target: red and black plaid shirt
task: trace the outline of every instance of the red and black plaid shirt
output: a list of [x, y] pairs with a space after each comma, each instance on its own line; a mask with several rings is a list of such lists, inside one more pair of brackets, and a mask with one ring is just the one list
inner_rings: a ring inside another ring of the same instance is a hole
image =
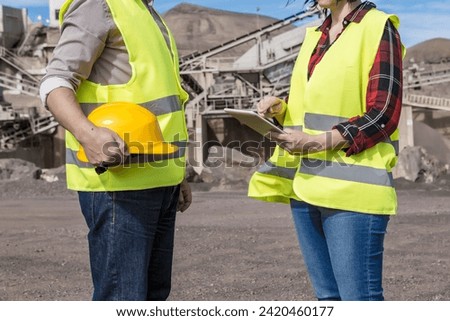
[[[335, 125], [332, 129], [337, 129], [345, 139], [349, 141], [350, 146], [346, 150], [347, 156], [361, 152], [388, 138], [396, 129], [399, 121], [402, 103], [402, 51], [399, 33], [388, 19], [374, 63], [370, 73], [366, 99], [366, 113], [361, 116], [356, 116], [345, 122]], [[310, 77], [316, 66], [331, 46], [329, 39], [329, 29], [331, 25], [331, 19], [330, 15], [318, 29], [323, 33], [311, 57], [309, 64], [308, 76]], [[372, 2], [366, 1], [353, 10], [343, 21], [343, 30], [336, 39], [342, 34], [350, 23], [359, 23], [364, 17], [367, 12], [376, 6]]]

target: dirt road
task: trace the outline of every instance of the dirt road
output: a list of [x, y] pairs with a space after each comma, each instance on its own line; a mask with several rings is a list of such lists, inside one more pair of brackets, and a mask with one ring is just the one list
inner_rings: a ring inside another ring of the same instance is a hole
[[[244, 189], [239, 191], [194, 192], [194, 203], [187, 212], [179, 215], [177, 225], [173, 288], [169, 300], [315, 300], [299, 252], [288, 206], [263, 203], [246, 198]], [[30, 187], [33, 193], [16, 192], [14, 183], [0, 185], [2, 192], [0, 199], [0, 300], [90, 300], [91, 286], [86, 239], [87, 230], [79, 209], [75, 194], [58, 192], [58, 185], [42, 190], [43, 184]], [[440, 184], [430, 185], [400, 182], [399, 191], [400, 214], [391, 220], [385, 245], [385, 267], [384, 280], [385, 296], [387, 300], [450, 300], [450, 184], [445, 182]]]

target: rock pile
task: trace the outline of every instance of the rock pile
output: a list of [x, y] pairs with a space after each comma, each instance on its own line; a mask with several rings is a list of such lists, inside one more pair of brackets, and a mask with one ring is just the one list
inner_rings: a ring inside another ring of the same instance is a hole
[[403, 178], [409, 181], [416, 182], [432, 183], [436, 181], [441, 177], [445, 176], [449, 171], [449, 164], [445, 164], [438, 160], [434, 155], [428, 154], [425, 148], [418, 146], [410, 147], [412, 146], [407, 146], [400, 152], [397, 165], [394, 169], [394, 178]]
[[38, 167], [33, 163], [18, 159], [11, 158], [9, 159], [0, 159], [0, 199], [10, 199], [15, 198], [19, 199], [26, 198], [37, 198], [74, 196], [75, 192], [67, 190], [65, 176], [65, 170], [64, 166], [51, 169], [42, 169]]
[[41, 171], [35, 164], [24, 160], [18, 159], [13, 159], [0, 159], [0, 180], [11, 180], [13, 181], [31, 177], [36, 179], [40, 177]]

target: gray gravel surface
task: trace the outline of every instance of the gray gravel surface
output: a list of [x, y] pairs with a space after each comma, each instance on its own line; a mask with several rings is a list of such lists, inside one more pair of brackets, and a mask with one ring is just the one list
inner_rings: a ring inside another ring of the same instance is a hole
[[[314, 298], [298, 247], [288, 206], [264, 203], [247, 198], [245, 190], [204, 191], [208, 186], [194, 184], [194, 202], [188, 211], [178, 216], [177, 223], [175, 257], [173, 271], [173, 289], [169, 300], [314, 300]], [[65, 190], [64, 182], [47, 183], [36, 179], [12, 182], [1, 182], [0, 215], [0, 300], [90, 300], [91, 286], [86, 237], [87, 229], [80, 213], [75, 193]], [[391, 220], [385, 245], [385, 266], [384, 281], [386, 300], [450, 300], [450, 190], [448, 181], [442, 180], [438, 185], [415, 184], [397, 180], [400, 214]]]

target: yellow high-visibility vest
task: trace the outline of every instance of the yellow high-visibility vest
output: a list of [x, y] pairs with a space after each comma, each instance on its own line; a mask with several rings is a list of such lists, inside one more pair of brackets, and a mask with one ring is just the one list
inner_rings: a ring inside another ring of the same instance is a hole
[[[292, 156], [278, 146], [270, 159], [253, 175], [249, 185], [248, 196], [261, 200], [287, 203], [292, 199], [304, 201], [317, 206], [358, 212], [378, 214], [395, 214], [397, 209], [397, 198], [393, 186], [392, 169], [396, 163], [398, 151], [398, 129], [388, 139], [358, 154], [347, 157], [344, 151], [325, 151], [303, 156]], [[309, 80], [307, 78], [308, 64], [313, 51], [322, 35], [315, 27], [308, 29], [293, 71], [288, 105], [283, 126], [298, 129], [310, 134], [320, 134], [331, 130], [333, 126], [357, 115], [363, 115], [366, 110], [366, 95], [370, 72], [388, 19], [398, 28], [399, 24], [398, 18], [375, 9], [371, 9], [360, 23], [352, 22], [338, 40], [333, 44], [317, 66]]]
[[[161, 155], [149, 156], [145, 162], [138, 161], [129, 163], [124, 167], [115, 167], [98, 176], [91, 164], [80, 162], [75, 155], [81, 146], [71, 133], [66, 132], [66, 163], [68, 188], [80, 191], [104, 191], [137, 190], [158, 187], [177, 185], [183, 180], [185, 173], [185, 155], [188, 138], [184, 110], [184, 105], [188, 98], [187, 93], [181, 87], [179, 75], [178, 55], [174, 39], [168, 28], [170, 40], [169, 48], [160, 29], [145, 5], [141, 1], [115, 0], [106, 0], [115, 23], [120, 31], [127, 49], [132, 72], [130, 80], [125, 84], [103, 85], [91, 82], [86, 80], [81, 83], [76, 93], [78, 101], [86, 115], [102, 104], [110, 102], [130, 102], [135, 103], [146, 108], [156, 115], [165, 141], [179, 146], [177, 152], [169, 155]], [[60, 13], [60, 22], [62, 22], [72, 0], [68, 0], [63, 6]]]

